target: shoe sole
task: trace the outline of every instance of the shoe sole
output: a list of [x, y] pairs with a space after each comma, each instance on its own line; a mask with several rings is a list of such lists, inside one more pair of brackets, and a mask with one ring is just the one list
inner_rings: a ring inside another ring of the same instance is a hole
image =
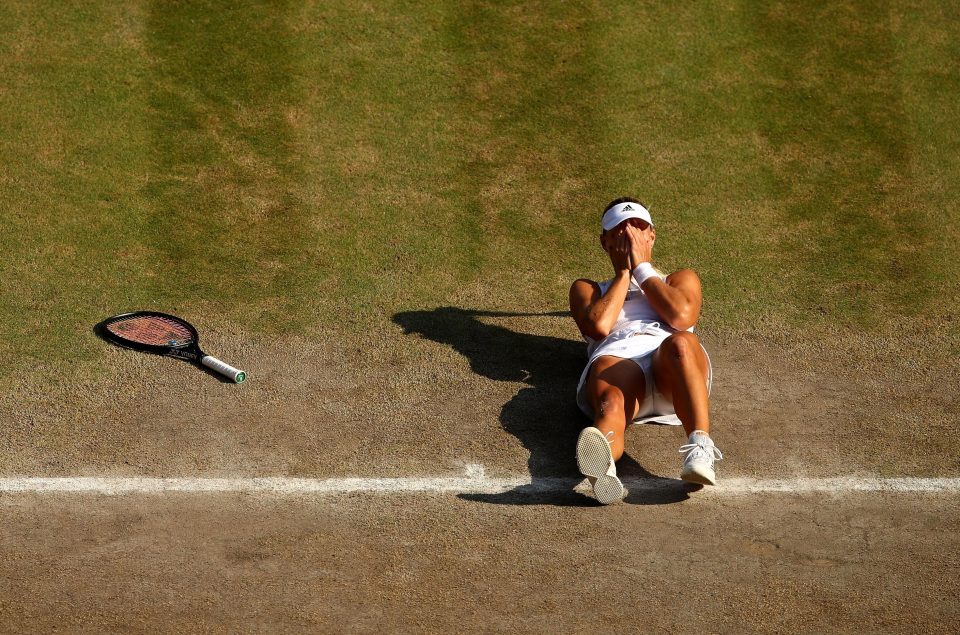
[[578, 467], [581, 473], [588, 477], [597, 478], [606, 475], [612, 461], [612, 455], [606, 439], [598, 429], [593, 427], [587, 427], [579, 435], [576, 452]]
[[597, 501], [604, 505], [608, 505], [622, 502], [627, 493], [621, 482], [616, 476], [610, 475], [603, 475], [595, 480], [592, 484], [594, 494]]
[[589, 478], [596, 498], [599, 502], [605, 505], [621, 501], [626, 494], [626, 490], [615, 474], [608, 474], [613, 464], [611, 451], [605, 437], [597, 428], [587, 427], [581, 433], [578, 439], [576, 454], [579, 471]]
[[685, 481], [702, 485], [707, 485], [714, 486], [716, 483], [715, 475], [712, 470], [708, 473], [691, 470], [690, 471], [686, 471], [681, 474], [681, 479]]

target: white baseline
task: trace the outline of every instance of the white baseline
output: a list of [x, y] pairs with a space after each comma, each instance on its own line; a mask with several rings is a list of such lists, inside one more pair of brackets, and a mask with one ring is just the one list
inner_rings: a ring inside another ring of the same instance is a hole
[[[246, 494], [327, 496], [356, 493], [387, 494], [392, 493], [459, 494], [555, 494], [574, 490], [587, 492], [586, 480], [574, 478], [488, 478], [482, 465], [467, 465], [466, 475], [447, 477], [368, 478], [310, 478], [276, 477], [220, 478], [91, 477], [0, 477], [0, 494], [64, 493], [115, 495], [179, 493], [242, 493]], [[723, 478], [716, 487], [704, 488], [703, 492], [719, 495], [741, 495], [761, 493], [779, 493], [788, 494], [876, 492], [901, 493], [960, 493], [960, 478], [878, 477], [849, 476], [851, 477], [772, 479], [742, 478]], [[624, 478], [624, 484], [632, 491], [674, 491], [689, 488], [687, 483], [674, 479], [652, 477], [648, 478]]]

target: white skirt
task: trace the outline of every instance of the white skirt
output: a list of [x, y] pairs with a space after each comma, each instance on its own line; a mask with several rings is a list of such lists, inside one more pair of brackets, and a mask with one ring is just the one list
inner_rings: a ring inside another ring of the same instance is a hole
[[[652, 365], [653, 355], [663, 341], [670, 336], [670, 332], [660, 331], [653, 333], [638, 332], [628, 337], [616, 340], [601, 346], [593, 352], [581, 375], [578, 385], [576, 397], [578, 406], [591, 419], [595, 416], [586, 394], [587, 377], [594, 361], [601, 356], [610, 356], [632, 360], [643, 370], [646, 390], [640, 407], [631, 424], [647, 423], [665, 425], [682, 425], [675, 413], [672, 401], [660, 393], [655, 387]], [[701, 345], [708, 363], [708, 370], [706, 382], [709, 396], [712, 386], [712, 365], [708, 352]]]

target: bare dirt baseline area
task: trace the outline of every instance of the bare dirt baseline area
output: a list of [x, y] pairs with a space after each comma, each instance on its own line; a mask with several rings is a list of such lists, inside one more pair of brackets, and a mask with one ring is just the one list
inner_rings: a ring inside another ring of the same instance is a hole
[[958, 624], [955, 529], [960, 513], [956, 495], [871, 493], [852, 495], [765, 495], [729, 498], [692, 496], [680, 505], [595, 507], [570, 499], [550, 505], [492, 505], [456, 495], [353, 494], [331, 499], [193, 494], [106, 497], [85, 495], [3, 496], [0, 626], [2, 632], [419, 632], [584, 632], [600, 630], [672, 632], [954, 632]]
[[[56, 368], [64, 378], [52, 386], [42, 365], [35, 374], [11, 379], [0, 397], [0, 417], [5, 422], [0, 439], [0, 477], [239, 477], [374, 478], [462, 475], [468, 464], [482, 465], [490, 478], [527, 474], [532, 479], [578, 476], [572, 451], [578, 431], [588, 422], [574, 404], [575, 385], [584, 362], [584, 348], [568, 318], [501, 316], [442, 306], [434, 310], [399, 313], [388, 324], [365, 335], [314, 341], [296, 338], [263, 340], [224, 325], [206, 325], [218, 355], [247, 370], [251, 380], [239, 386], [227, 384], [187, 363], [104, 346], [99, 375], [92, 378], [85, 368]], [[948, 349], [936, 340], [899, 334], [854, 336], [846, 333], [766, 340], [701, 333], [715, 366], [711, 413], [715, 440], [726, 458], [717, 465], [721, 476], [766, 479], [857, 477], [960, 477], [960, 459], [950, 446], [960, 414], [960, 383]], [[631, 427], [621, 471], [628, 477], [676, 477], [680, 463], [677, 450], [684, 438], [678, 427]]]
[[[703, 336], [716, 370], [712, 407], [716, 441], [724, 453], [718, 488], [698, 491], [677, 481], [682, 433], [670, 427], [632, 428], [620, 470], [631, 492], [623, 506], [600, 507], [584, 492], [572, 456], [574, 438], [585, 422], [571, 398], [584, 351], [562, 319], [499, 316], [449, 307], [394, 315], [393, 324], [365, 339], [259, 341], [225, 329], [216, 350], [250, 372], [250, 382], [234, 387], [179, 361], [108, 349], [106, 376], [42, 390], [36, 376], [0, 397], [0, 414], [6, 422], [0, 473], [0, 631], [102, 631], [549, 632], [603, 628], [687, 632], [953, 632], [960, 623], [956, 589], [957, 457], [950, 447], [956, 416], [956, 381], [941, 350], [902, 338], [830, 338], [810, 342]], [[323, 488], [283, 491], [283, 482]], [[419, 491], [397, 485], [419, 481]]]

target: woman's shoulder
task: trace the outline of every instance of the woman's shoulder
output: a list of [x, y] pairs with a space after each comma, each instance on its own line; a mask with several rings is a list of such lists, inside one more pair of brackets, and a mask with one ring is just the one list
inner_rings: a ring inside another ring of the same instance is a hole
[[578, 278], [571, 284], [571, 294], [578, 293], [589, 294], [597, 290], [602, 294], [609, 285], [609, 281], [600, 281], [600, 282], [585, 278]]
[[668, 282], [693, 282], [698, 284], [700, 283], [700, 279], [698, 275], [693, 269], [688, 268], [684, 268], [673, 272], [663, 278]]
[[612, 279], [605, 280], [601, 281], [596, 281], [584, 279], [580, 279], [585, 283], [590, 285], [594, 289], [598, 289], [602, 296], [607, 290], [612, 282]]

